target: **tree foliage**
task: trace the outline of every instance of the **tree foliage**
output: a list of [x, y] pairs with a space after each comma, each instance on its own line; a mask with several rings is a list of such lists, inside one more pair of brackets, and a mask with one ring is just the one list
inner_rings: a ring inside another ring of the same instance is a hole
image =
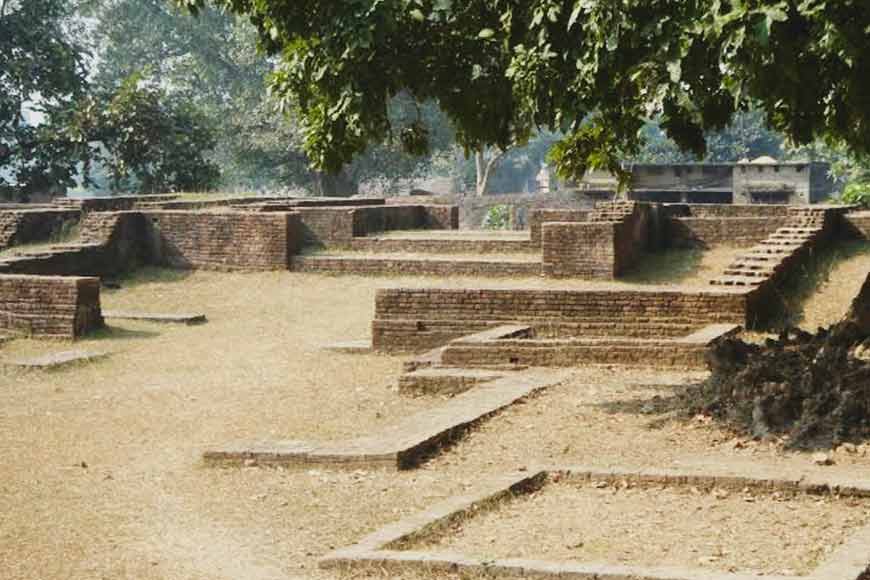
[[783, 136], [768, 128], [763, 113], [757, 110], [736, 113], [728, 127], [705, 134], [706, 155], [700, 160], [691, 153], [681, 150], [677, 144], [667, 136], [656, 122], [648, 122], [642, 130], [643, 144], [639, 153], [631, 160], [642, 163], [685, 163], [697, 161], [714, 162], [733, 162], [765, 156], [780, 158], [786, 155]]
[[[383, 141], [392, 130], [387, 103], [403, 90], [421, 101], [435, 100], [455, 125], [458, 141], [470, 151], [522, 142], [537, 126], [566, 133], [552, 155], [563, 173], [575, 177], [591, 166], [617, 170], [620, 159], [638, 153], [644, 119], [658, 116], [665, 131], [682, 149], [702, 157], [706, 151], [705, 133], [725, 127], [736, 112], [758, 106], [772, 127], [796, 143], [808, 143], [821, 136], [845, 142], [858, 153], [870, 153], [870, 110], [868, 106], [870, 4], [863, 0], [474, 0], [359, 0], [345, 1], [213, 0], [217, 4], [249, 17], [258, 29], [260, 45], [282, 60], [273, 85], [278, 95], [297, 105], [304, 125], [304, 146], [314, 164], [331, 170], [342, 166], [372, 143]], [[196, 11], [208, 0], [176, 0]]]
[[36, 118], [53, 119], [84, 92], [86, 85], [85, 48], [73, 40], [74, 14], [77, 4], [68, 0], [0, 0], [0, 197], [27, 199], [33, 192], [71, 184], [75, 168], [58, 161], [70, 154], [71, 144], [58, 139], [27, 116], [28, 111]]
[[202, 113], [188, 101], [173, 98], [158, 86], [144, 82], [140, 75], [134, 74], [122, 82], [119, 87], [96, 92], [78, 103], [64, 127], [64, 133], [69, 140], [80, 144], [85, 180], [89, 180], [91, 167], [96, 162], [109, 171], [111, 190], [156, 193], [170, 191], [202, 191], [214, 188], [220, 175], [219, 168], [206, 157], [216, 144], [214, 131]]

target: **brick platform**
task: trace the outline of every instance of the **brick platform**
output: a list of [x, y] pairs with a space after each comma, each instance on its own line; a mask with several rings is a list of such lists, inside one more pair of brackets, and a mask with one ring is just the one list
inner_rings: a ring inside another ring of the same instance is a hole
[[150, 262], [186, 269], [247, 270], [279, 270], [287, 268], [299, 246], [300, 221], [298, 215], [287, 213], [255, 213], [251, 212], [207, 213], [172, 211], [143, 213], [148, 226], [151, 243]]
[[25, 276], [19, 275], [0, 276], [0, 333], [45, 338], [75, 339], [104, 325], [100, 307], [100, 283], [98, 278]]
[[373, 322], [373, 345], [375, 349], [391, 352], [419, 352], [442, 345], [454, 339], [504, 323], [520, 323], [532, 326], [538, 336], [560, 337], [609, 335], [639, 337], [684, 336], [698, 328], [712, 324], [725, 323], [745, 326], [747, 321], [747, 293], [733, 290], [714, 291], [655, 288], [630, 290], [570, 290], [482, 289], [381, 289], [376, 295], [375, 318]]

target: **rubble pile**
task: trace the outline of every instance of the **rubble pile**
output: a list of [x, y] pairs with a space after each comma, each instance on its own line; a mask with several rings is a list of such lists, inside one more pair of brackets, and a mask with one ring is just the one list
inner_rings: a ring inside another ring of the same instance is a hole
[[693, 392], [688, 393], [690, 412], [706, 414], [725, 421], [738, 430], [747, 432], [756, 437], [778, 436], [792, 446], [824, 445], [870, 437], [870, 275], [846, 319], [831, 327], [812, 334], [793, 328], [761, 345], [749, 344], [737, 339], [727, 339], [715, 346], [710, 354], [711, 378]]

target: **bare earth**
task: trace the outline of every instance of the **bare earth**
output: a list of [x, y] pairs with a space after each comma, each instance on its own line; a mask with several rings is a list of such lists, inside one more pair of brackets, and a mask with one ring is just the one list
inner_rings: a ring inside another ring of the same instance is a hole
[[734, 572], [786, 575], [804, 575], [812, 571], [823, 558], [870, 518], [870, 504], [861, 500], [800, 495], [733, 493], [722, 490], [701, 491], [696, 488], [611, 486], [604, 484], [554, 483], [533, 494], [515, 499], [494, 513], [469, 519], [456, 526], [437, 542], [431, 542], [425, 547], [482, 557], [521, 558], [644, 566], [674, 565]]
[[[106, 309], [152, 312], [205, 312], [210, 323], [192, 328], [118, 321], [108, 332], [76, 346], [113, 352], [110, 359], [53, 373], [0, 372], [0, 579], [191, 579], [356, 578], [316, 570], [317, 558], [378, 528], [454, 494], [472, 490], [486, 478], [536, 463], [707, 468], [724, 473], [763, 463], [784, 476], [815, 473], [863, 478], [870, 472], [870, 459], [860, 447], [855, 454], [836, 454], [836, 465], [820, 468], [805, 454], [785, 454], [773, 445], [740, 441], [706, 421], [678, 421], [664, 414], [674, 386], [704, 375], [599, 368], [577, 369], [573, 379], [495, 417], [447, 453], [416, 471], [400, 472], [204, 468], [199, 456], [209, 446], [247, 438], [329, 440], [365, 433], [440, 401], [400, 397], [394, 389], [402, 359], [375, 355], [338, 355], [320, 350], [324, 344], [368, 337], [375, 289], [382, 286], [491, 285], [491, 281], [337, 277], [284, 273], [228, 274], [149, 271], [103, 297]], [[3, 359], [68, 349], [70, 345], [17, 341], [0, 349]], [[683, 503], [664, 496], [657, 506], [676, 513]], [[746, 551], [746, 541], [735, 536], [728, 552]]]

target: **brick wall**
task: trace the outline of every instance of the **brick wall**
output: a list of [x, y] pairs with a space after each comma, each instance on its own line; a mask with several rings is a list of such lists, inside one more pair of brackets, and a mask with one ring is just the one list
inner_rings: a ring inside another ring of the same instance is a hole
[[[649, 246], [652, 224], [652, 207], [646, 204], [629, 205], [628, 213], [622, 218], [616, 212], [621, 211], [620, 207], [609, 204], [602, 204], [586, 217], [594, 221], [574, 223], [543, 223], [542, 255], [542, 272], [548, 277], [574, 277], [610, 280], [620, 276], [631, 268]], [[601, 219], [596, 219], [600, 212]]]
[[618, 224], [611, 222], [587, 223], [544, 223], [543, 228], [542, 253], [542, 272], [547, 277], [577, 277], [589, 279], [613, 279], [617, 275], [616, 266], [616, 240]]
[[695, 247], [707, 248], [721, 245], [739, 247], [748, 247], [758, 243], [781, 227], [786, 225], [788, 218], [784, 215], [773, 217], [708, 217], [672, 218], [666, 221], [666, 238], [670, 246], [682, 248]]
[[315, 208], [303, 207], [298, 209], [301, 219], [304, 244], [309, 245], [332, 247], [350, 247], [354, 238], [391, 230], [436, 229], [458, 229], [458, 210], [455, 206], [396, 204], [355, 208], [341, 207], [319, 207]]
[[78, 210], [52, 209], [41, 209], [39, 210], [22, 210], [0, 211], [0, 250], [13, 246], [49, 240], [52, 236], [60, 233], [66, 224], [77, 222], [81, 214]]
[[171, 211], [157, 211], [144, 214], [148, 231], [151, 262], [178, 268], [233, 270], [275, 270], [287, 268], [299, 245], [300, 222], [297, 214], [285, 213], [240, 212], [210, 213]]
[[443, 351], [441, 365], [467, 368], [512, 365], [540, 367], [575, 367], [580, 362], [585, 365], [592, 364], [606, 364], [640, 366], [660, 368], [682, 368], [703, 369], [707, 367], [706, 358], [708, 348], [704, 345], [684, 343], [674, 340], [645, 340], [611, 338], [607, 339], [557, 340], [544, 341], [532, 340], [503, 340], [474, 345], [459, 343], [449, 344]]
[[46, 249], [0, 260], [0, 272], [49, 276], [113, 276], [133, 269], [148, 259], [144, 218], [136, 212], [92, 212], [84, 215], [80, 227], [80, 237], [76, 242], [63, 244]]
[[391, 205], [387, 206], [369, 207], [358, 208], [353, 211], [353, 236], [364, 236], [368, 234], [398, 230], [409, 230], [420, 229], [424, 222], [424, 210], [422, 206], [414, 205]]
[[788, 206], [764, 204], [739, 205], [725, 204], [665, 204], [665, 212], [670, 215], [676, 217], [709, 218], [751, 218], [774, 217], [788, 217]]
[[455, 230], [460, 228], [460, 210], [458, 206], [452, 205], [423, 205], [423, 220], [422, 227], [427, 229], [448, 230]]
[[100, 281], [96, 278], [5, 275], [0, 277], [0, 331], [34, 337], [72, 339], [104, 326], [100, 308]]
[[538, 245], [542, 244], [543, 236], [542, 229], [544, 223], [553, 222], [582, 222], [587, 221], [590, 210], [564, 209], [537, 209], [529, 211], [529, 225], [531, 240], [533, 244]]
[[667, 289], [618, 290], [529, 290], [507, 289], [382, 289], [377, 292], [372, 342], [377, 349], [391, 351], [414, 351], [441, 345], [450, 340], [505, 322], [514, 322], [533, 325], [538, 335], [567, 336], [611, 335], [628, 336], [682, 336], [701, 326], [717, 323], [746, 324], [747, 293], [738, 291], [683, 291]]

